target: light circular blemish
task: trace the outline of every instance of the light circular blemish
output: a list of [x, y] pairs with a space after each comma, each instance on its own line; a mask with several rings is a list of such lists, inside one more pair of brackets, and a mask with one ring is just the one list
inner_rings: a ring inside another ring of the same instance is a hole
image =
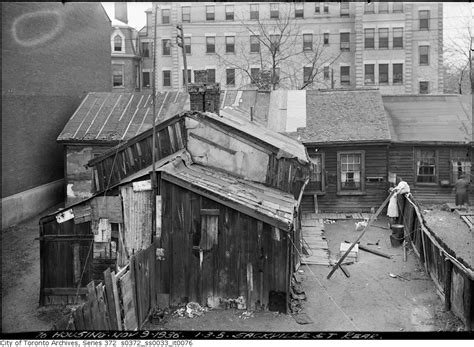
[[12, 35], [17, 44], [27, 47], [30, 47], [42, 44], [54, 38], [63, 29], [64, 23], [60, 13], [56, 11], [38, 11], [36, 12], [26, 13], [16, 18], [12, 25]]

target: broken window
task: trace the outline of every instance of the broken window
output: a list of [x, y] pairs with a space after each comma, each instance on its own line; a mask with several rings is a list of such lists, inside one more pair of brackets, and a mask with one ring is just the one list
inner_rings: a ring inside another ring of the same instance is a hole
[[436, 183], [436, 151], [431, 149], [425, 150], [418, 149], [416, 152], [416, 183]]

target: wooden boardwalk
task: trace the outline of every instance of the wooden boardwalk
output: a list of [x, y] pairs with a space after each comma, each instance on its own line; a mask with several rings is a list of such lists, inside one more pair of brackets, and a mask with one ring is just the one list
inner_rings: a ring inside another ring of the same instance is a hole
[[315, 265], [330, 265], [328, 244], [324, 235], [324, 224], [322, 219], [316, 214], [312, 213], [308, 214], [303, 214], [302, 222], [303, 246], [306, 251], [304, 254], [308, 254], [301, 260], [302, 264]]

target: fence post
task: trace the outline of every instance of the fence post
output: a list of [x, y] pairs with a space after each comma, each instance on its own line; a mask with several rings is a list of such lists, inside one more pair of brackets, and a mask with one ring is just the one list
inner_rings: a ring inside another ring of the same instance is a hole
[[444, 305], [445, 311], [449, 311], [451, 308], [451, 291], [452, 275], [452, 271], [453, 265], [449, 258], [445, 258], [445, 265], [446, 271], [445, 271], [444, 292], [445, 301]]
[[105, 290], [107, 302], [107, 306], [110, 323], [111, 330], [119, 330], [117, 310], [116, 306], [115, 295], [113, 288], [112, 281], [112, 275], [109, 267], [104, 272], [104, 278]]

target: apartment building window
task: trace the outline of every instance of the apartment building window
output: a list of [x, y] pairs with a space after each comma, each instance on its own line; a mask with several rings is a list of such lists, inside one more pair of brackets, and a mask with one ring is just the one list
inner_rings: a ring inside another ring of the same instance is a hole
[[337, 152], [337, 164], [338, 176], [337, 189], [338, 193], [351, 192], [356, 192], [360, 193], [364, 191], [365, 173], [364, 162], [365, 160], [363, 151], [349, 151], [345, 152]]
[[182, 22], [191, 22], [191, 10], [190, 6], [183, 6], [182, 9]]
[[429, 10], [423, 10], [419, 11], [419, 29], [422, 30], [429, 30], [429, 26], [430, 12]]
[[373, 64], [365, 64], [364, 67], [364, 84], [369, 85], [371, 85], [375, 83], [375, 65]]
[[270, 18], [273, 19], [278, 19], [279, 17], [279, 4], [277, 3], [271, 3], [270, 6]]
[[250, 52], [252, 53], [256, 53], [260, 52], [260, 43], [259, 36], [255, 35], [251, 35], [250, 38]]
[[451, 181], [453, 184], [460, 178], [464, 175], [469, 177], [471, 173], [471, 161], [469, 157], [469, 151], [466, 149], [452, 149], [451, 152]]
[[364, 48], [374, 48], [374, 41], [375, 29], [371, 28], [369, 29], [364, 29]]
[[169, 70], [163, 70], [163, 86], [167, 87], [171, 86], [171, 71]]
[[149, 42], [142, 42], [141, 45], [141, 56], [144, 57], [150, 57]]
[[365, 2], [364, 9], [364, 13], [371, 14], [375, 13], [374, 6], [375, 8], [374, 2], [370, 1], [372, 2]]
[[320, 14], [320, 3], [315, 3], [315, 12], [316, 14]]
[[235, 20], [234, 19], [234, 6], [232, 5], [226, 5], [225, 8], [225, 16], [226, 20], [231, 21]]
[[184, 46], [186, 54], [189, 55], [191, 54], [191, 37], [185, 37], [184, 40]]
[[171, 55], [171, 40], [169, 39], [163, 39], [162, 42], [162, 54], [163, 56], [167, 56]]
[[214, 69], [207, 69], [207, 79], [208, 83], [215, 83], [216, 81], [216, 70]]
[[[188, 77], [187, 82], [190, 83], [191, 83], [192, 74], [192, 70], [190, 69], [188, 69], [188, 74], [187, 79]], [[183, 86], [185, 83], [185, 71], [186, 70], [182, 69], [183, 82]]]
[[271, 34], [273, 35], [268, 35], [270, 36], [271, 48], [271, 52], [278, 52], [280, 47], [280, 35], [276, 34]]
[[142, 84], [143, 88], [149, 88], [150, 86], [150, 72], [146, 71], [143, 71], [142, 74]]
[[403, 11], [403, 2], [395, 2], [391, 3], [393, 4], [393, 13], [402, 13]]
[[323, 36], [323, 44], [325, 45], [329, 45], [329, 33], [324, 33]]
[[388, 13], [388, 2], [383, 1], [379, 1], [378, 4], [378, 12], [381, 13]]
[[304, 18], [304, 4], [302, 3], [295, 3], [295, 18]]
[[319, 154], [312, 154], [310, 158], [311, 161], [310, 180], [308, 184], [307, 189], [309, 191], [321, 192], [324, 191], [324, 180], [323, 182], [324, 177], [323, 172], [324, 158], [324, 154], [323, 153]]
[[429, 46], [419, 46], [419, 65], [429, 65]]
[[340, 17], [349, 17], [349, 2], [341, 2], [340, 5]]
[[388, 72], [389, 66], [388, 64], [379, 64], [379, 84], [388, 84], [389, 80]]
[[340, 33], [340, 47], [341, 51], [349, 51], [350, 49], [350, 33], [346, 32], [344, 33]]
[[387, 28], [379, 28], [378, 32], [379, 36], [378, 48], [381, 49], [388, 49], [389, 47], [389, 43], [388, 39], [389, 33], [389, 29]]
[[340, 69], [340, 84], [343, 85], [350, 85], [350, 66], [341, 66]]
[[329, 5], [328, 3], [324, 3], [323, 5], [324, 13], [327, 14], [329, 13]]
[[419, 183], [436, 183], [436, 150], [428, 149], [416, 149], [416, 155], [416, 182]]
[[122, 52], [123, 46], [123, 40], [121, 36], [117, 34], [117, 35], [114, 36], [114, 52]]
[[250, 4], [250, 19], [253, 20], [259, 20], [259, 4]]
[[395, 64], [393, 64], [393, 84], [399, 84], [403, 83], [403, 64], [399, 63]]
[[303, 83], [305, 84], [310, 83], [312, 76], [313, 72], [313, 68], [311, 67], [303, 67]]
[[403, 28], [393, 28], [393, 48], [403, 48]]
[[312, 51], [313, 49], [313, 34], [303, 34], [303, 50], [306, 51]]
[[233, 36], [227, 36], [225, 37], [226, 47], [226, 53], [235, 53], [235, 37]]
[[324, 66], [323, 69], [323, 76], [324, 80], [328, 80], [330, 79], [330, 75], [329, 66]]
[[163, 9], [162, 12], [162, 24], [170, 24], [170, 10], [168, 9]]
[[207, 38], [206, 36], [206, 53], [215, 53], [215, 37], [211, 36], [213, 37], [208, 36]]
[[419, 93], [422, 94], [429, 94], [429, 82], [427, 81], [420, 81], [419, 84]]
[[215, 19], [215, 6], [213, 5], [209, 5], [211, 6], [206, 6], [206, 20], [209, 21], [214, 21]]
[[124, 85], [124, 65], [122, 64], [112, 64], [113, 82], [113, 87], [123, 87]]
[[235, 84], [235, 69], [226, 69], [226, 85], [230, 86], [234, 86]]
[[260, 70], [259, 68], [251, 68], [250, 71], [251, 83], [254, 84], [259, 80]]

